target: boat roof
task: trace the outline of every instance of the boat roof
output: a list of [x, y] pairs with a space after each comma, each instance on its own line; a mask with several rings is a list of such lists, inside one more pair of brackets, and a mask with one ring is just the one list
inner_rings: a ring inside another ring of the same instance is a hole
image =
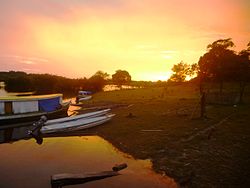
[[11, 101], [31, 101], [35, 100], [50, 99], [64, 96], [61, 94], [49, 94], [47, 95], [39, 95], [23, 96], [0, 96], [0, 102]]

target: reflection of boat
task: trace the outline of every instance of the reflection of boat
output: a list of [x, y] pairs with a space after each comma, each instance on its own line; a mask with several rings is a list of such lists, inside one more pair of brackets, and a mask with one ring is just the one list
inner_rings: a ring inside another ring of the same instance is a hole
[[67, 116], [67, 112], [70, 102], [64, 103], [62, 101], [62, 94], [52, 94], [50, 95], [25, 96], [20, 97], [14, 96], [12, 96], [0, 97], [0, 125], [6, 125], [18, 123], [23, 122], [38, 121], [42, 115], [46, 115], [48, 119], [51, 119], [59, 117]]
[[110, 120], [114, 115], [115, 114], [111, 114], [107, 115], [90, 118], [86, 118], [78, 119], [70, 121], [59, 123], [55, 123], [48, 125], [43, 126], [40, 131], [44, 134], [46, 133], [63, 132], [73, 131], [85, 129], [90, 128], [95, 126], [100, 125]]

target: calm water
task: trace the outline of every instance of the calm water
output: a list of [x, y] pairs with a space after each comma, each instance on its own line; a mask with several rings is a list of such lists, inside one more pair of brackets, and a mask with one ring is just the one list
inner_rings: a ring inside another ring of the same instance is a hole
[[[80, 173], [97, 172], [109, 170], [116, 164], [127, 162], [128, 168], [121, 171], [122, 175], [80, 185], [68, 186], [69, 187], [84, 187], [88, 188], [113, 187], [125, 188], [130, 187], [157, 188], [170, 187], [176, 187], [175, 183], [170, 179], [161, 176], [153, 172], [151, 168], [152, 164], [149, 160], [135, 160], [130, 156], [119, 151], [110, 144], [110, 143], [98, 136], [79, 136], [57, 137], [48, 137], [43, 139], [43, 143], [39, 146], [33, 138], [27, 140], [21, 139], [29, 128], [23, 127], [24, 128], [14, 129], [0, 130], [0, 188], [50, 188], [50, 176], [54, 174], [63, 173]], [[20, 139], [19, 141], [12, 141]]]

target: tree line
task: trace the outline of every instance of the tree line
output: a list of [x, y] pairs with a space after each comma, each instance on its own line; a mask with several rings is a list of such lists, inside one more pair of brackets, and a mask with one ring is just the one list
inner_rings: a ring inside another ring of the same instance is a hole
[[112, 79], [108, 73], [101, 71], [97, 71], [94, 75], [87, 79], [86, 77], [77, 79], [72, 79], [60, 76], [53, 75], [49, 74], [30, 74], [23, 72], [18, 71], [0, 72], [0, 81], [5, 82], [5, 89], [9, 92], [22, 92], [33, 91], [37, 94], [59, 93], [70, 94], [74, 94], [81, 90], [88, 90], [94, 92], [102, 91], [103, 87], [107, 84], [115, 84], [121, 87], [121, 85], [128, 84], [131, 82], [131, 76], [127, 71], [123, 70], [118, 70], [112, 75]]
[[173, 73], [169, 80], [175, 82], [182, 82], [186, 81], [187, 77], [191, 77], [195, 76], [195, 78], [199, 78], [204, 81], [217, 81], [222, 83], [222, 85], [224, 81], [246, 81], [250, 79], [249, 75], [250, 61], [250, 41], [248, 44], [246, 49], [237, 52], [231, 49], [231, 48], [235, 46], [231, 38], [226, 39], [220, 39], [215, 41], [207, 46], [207, 51], [204, 55], [200, 57], [198, 63], [190, 64], [185, 63], [182, 61], [179, 63], [174, 65], [172, 68]]
[[204, 84], [208, 82], [214, 82], [219, 83], [220, 87], [219, 89], [221, 94], [225, 82], [234, 82], [239, 84], [240, 92], [240, 102], [242, 102], [242, 97], [246, 86], [250, 81], [250, 41], [247, 45], [246, 49], [237, 52], [232, 49], [235, 45], [231, 38], [221, 39], [215, 41], [207, 46], [207, 51], [204, 55], [200, 57], [198, 63], [190, 64], [192, 65], [182, 62], [181, 62], [173, 66], [172, 69], [173, 73], [169, 80], [173, 82], [184, 82], [187, 77], [191, 77], [195, 75], [194, 80], [197, 80], [199, 84], [201, 93], [204, 92]]

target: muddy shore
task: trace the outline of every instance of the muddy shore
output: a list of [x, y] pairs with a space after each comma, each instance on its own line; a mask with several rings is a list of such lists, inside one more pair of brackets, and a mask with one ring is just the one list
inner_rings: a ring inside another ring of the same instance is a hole
[[249, 177], [250, 161], [250, 151], [247, 149], [250, 142], [250, 128], [248, 125], [250, 121], [250, 105], [237, 106], [227, 105], [206, 105], [206, 118], [199, 118], [199, 96], [196, 89], [192, 87], [182, 88], [181, 93], [178, 87], [169, 89], [163, 88], [127, 90], [99, 93], [93, 96], [93, 100], [86, 103], [86, 107], [105, 105], [115, 106], [112, 110], [116, 115], [112, 121], [106, 125], [97, 127], [90, 131], [103, 137], [114, 145], [114, 146], [138, 159], [149, 159], [152, 161], [154, 170], [163, 176], [167, 175], [173, 178], [179, 183], [180, 187], [249, 187], [250, 183]]

